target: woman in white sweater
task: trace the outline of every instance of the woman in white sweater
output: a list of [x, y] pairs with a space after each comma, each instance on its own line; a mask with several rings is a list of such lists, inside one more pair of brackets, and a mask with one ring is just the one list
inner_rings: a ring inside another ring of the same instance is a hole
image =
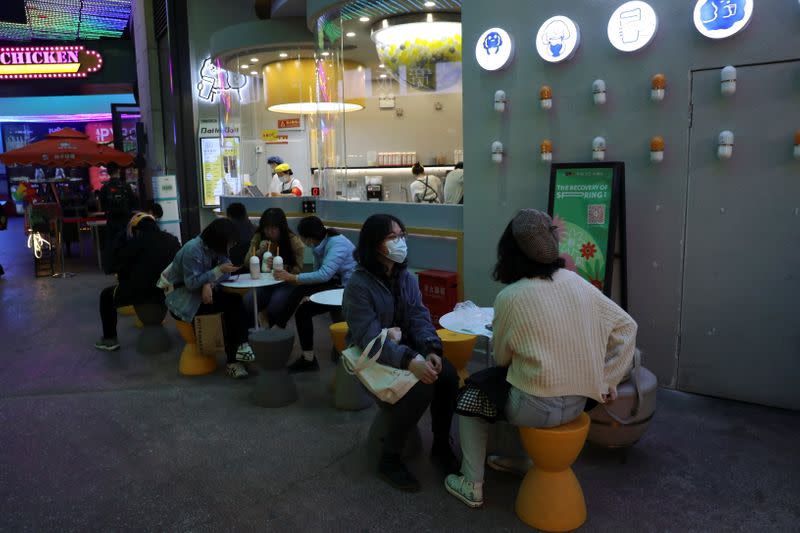
[[629, 371], [633, 360], [637, 326], [629, 315], [582, 277], [564, 268], [564, 261], [559, 255], [556, 229], [549, 215], [532, 209], [519, 211], [507, 227], [498, 245], [498, 261], [494, 273], [495, 279], [507, 285], [498, 295], [495, 302], [494, 337], [494, 356], [498, 366], [475, 374], [460, 394], [457, 408], [463, 457], [461, 475], [449, 475], [445, 481], [445, 489], [470, 507], [480, 507], [483, 503], [483, 482], [489, 422], [504, 418], [514, 425], [532, 427], [553, 427], [573, 421], [583, 411], [587, 397], [604, 403], [616, 397], [616, 387]]

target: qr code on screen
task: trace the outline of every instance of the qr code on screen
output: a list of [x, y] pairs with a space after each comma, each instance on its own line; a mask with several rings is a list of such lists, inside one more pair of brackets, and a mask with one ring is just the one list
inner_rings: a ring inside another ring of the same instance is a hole
[[606, 222], [606, 206], [602, 204], [598, 204], [594, 205], [588, 205], [587, 224], [590, 225], [604, 225]]

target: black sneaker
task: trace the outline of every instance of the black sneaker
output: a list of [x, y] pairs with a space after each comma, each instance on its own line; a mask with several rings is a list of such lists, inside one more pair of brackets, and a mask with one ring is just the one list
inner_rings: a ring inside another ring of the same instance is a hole
[[449, 442], [443, 445], [434, 442], [431, 452], [431, 460], [446, 474], [458, 474], [460, 471], [460, 462], [453, 451]]
[[116, 338], [106, 339], [108, 338], [102, 338], [95, 343], [95, 347], [100, 350], [107, 351], [114, 351], [119, 350], [120, 346]]
[[399, 455], [391, 455], [383, 454], [380, 460], [378, 469], [380, 477], [395, 488], [407, 492], [417, 492], [421, 489], [419, 482], [406, 467]]
[[291, 364], [288, 368], [289, 373], [309, 372], [314, 371], [319, 371], [319, 364], [316, 357], [310, 361], [301, 356], [298, 360]]

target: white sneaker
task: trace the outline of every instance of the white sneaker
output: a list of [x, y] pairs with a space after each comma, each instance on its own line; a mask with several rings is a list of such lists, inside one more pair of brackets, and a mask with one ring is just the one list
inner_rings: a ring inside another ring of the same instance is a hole
[[243, 343], [237, 348], [236, 360], [243, 362], [252, 362], [256, 359], [253, 351], [249, 344], [250, 343]]
[[234, 379], [242, 379], [247, 377], [248, 373], [245, 367], [242, 363], [232, 363], [226, 365], [226, 374]]
[[447, 491], [468, 506], [472, 508], [477, 508], [483, 506], [483, 495], [482, 490], [483, 486], [483, 482], [477, 483], [469, 481], [463, 476], [451, 474], [446, 477], [444, 484]]

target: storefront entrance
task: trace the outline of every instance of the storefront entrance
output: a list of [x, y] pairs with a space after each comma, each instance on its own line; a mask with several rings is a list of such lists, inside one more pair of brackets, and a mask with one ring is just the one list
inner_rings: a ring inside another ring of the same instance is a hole
[[[785, 129], [786, 113], [797, 113], [796, 89], [800, 60], [739, 67], [737, 93], [727, 97], [720, 95], [720, 69], [693, 72], [692, 77], [692, 115], [690, 131], [683, 298], [677, 384], [680, 390], [794, 409], [800, 408], [800, 314], [796, 309], [800, 291], [800, 180], [797, 161], [792, 158], [793, 132]], [[732, 159], [722, 160], [717, 157], [718, 135], [724, 129], [735, 133]]]

